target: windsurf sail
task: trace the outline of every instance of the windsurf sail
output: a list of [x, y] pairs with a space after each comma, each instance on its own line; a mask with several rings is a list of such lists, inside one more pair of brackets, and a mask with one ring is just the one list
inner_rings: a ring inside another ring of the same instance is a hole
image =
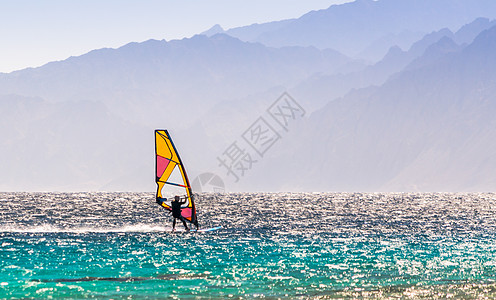
[[182, 207], [181, 213], [184, 218], [193, 224], [198, 228], [198, 224], [194, 199], [190, 183], [188, 179], [184, 165], [181, 160], [178, 152], [167, 130], [155, 130], [156, 168], [156, 180], [157, 186], [156, 199], [157, 203], [166, 209], [171, 211], [171, 201], [176, 195], [186, 200]]

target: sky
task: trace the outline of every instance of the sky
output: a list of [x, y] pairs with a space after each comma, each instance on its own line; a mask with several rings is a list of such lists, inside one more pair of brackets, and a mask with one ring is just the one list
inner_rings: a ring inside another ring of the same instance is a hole
[[211, 0], [207, 1], [203, 0], [0, 0], [0, 72], [7, 73], [15, 70], [39, 66], [51, 61], [62, 60], [72, 56], [78, 56], [93, 50], [107, 47], [116, 48], [131, 42], [141, 42], [149, 39], [168, 40], [189, 37], [202, 32], [218, 23], [225, 29], [253, 24], [292, 18], [296, 18], [312, 10], [324, 9], [334, 4], [341, 4], [352, 0]]

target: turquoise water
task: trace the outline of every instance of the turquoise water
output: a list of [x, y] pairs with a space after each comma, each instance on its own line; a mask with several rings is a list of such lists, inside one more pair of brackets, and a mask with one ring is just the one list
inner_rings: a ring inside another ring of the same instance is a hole
[[104, 193], [84, 194], [54, 194], [0, 193], [2, 208], [0, 212], [0, 298], [48, 297], [87, 298], [258, 298], [383, 298], [390, 297], [443, 298], [451, 296], [471, 298], [496, 296], [496, 211], [494, 194], [246, 194], [205, 195], [198, 203], [200, 225], [207, 227], [222, 225], [222, 230], [200, 233], [172, 233], [165, 231], [171, 222], [170, 217], [155, 204], [151, 194]]

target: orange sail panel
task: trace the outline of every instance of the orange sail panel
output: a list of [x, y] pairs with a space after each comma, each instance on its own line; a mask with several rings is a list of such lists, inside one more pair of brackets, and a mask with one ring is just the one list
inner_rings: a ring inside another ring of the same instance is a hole
[[187, 176], [186, 171], [172, 140], [167, 130], [155, 130], [156, 167], [156, 179], [157, 187], [156, 198], [157, 202], [166, 209], [171, 210], [170, 202], [175, 196], [179, 196], [183, 199], [186, 199], [186, 203], [182, 205], [181, 213], [183, 217], [193, 224], [197, 225], [196, 211], [190, 183]]

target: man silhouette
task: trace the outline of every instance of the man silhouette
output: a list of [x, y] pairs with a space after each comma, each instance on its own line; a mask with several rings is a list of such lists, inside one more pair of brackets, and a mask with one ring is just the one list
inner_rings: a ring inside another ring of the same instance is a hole
[[180, 201], [180, 197], [176, 195], [173, 201], [171, 201], [171, 206], [173, 218], [173, 226], [172, 231], [175, 231], [176, 219], [177, 219], [181, 220], [183, 224], [187, 231], [191, 230], [187, 226], [185, 218], [181, 215], [181, 205], [186, 203], [186, 199], [183, 200], [185, 201]]

